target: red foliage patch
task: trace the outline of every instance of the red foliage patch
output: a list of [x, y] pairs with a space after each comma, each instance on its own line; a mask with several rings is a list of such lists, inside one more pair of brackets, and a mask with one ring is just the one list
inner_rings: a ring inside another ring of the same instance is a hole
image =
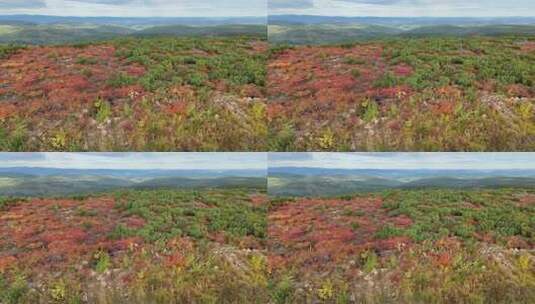
[[283, 51], [270, 60], [268, 67], [268, 84], [267, 88], [270, 98], [267, 111], [269, 121], [274, 120], [282, 116], [296, 124], [296, 129], [304, 131], [327, 125], [341, 116], [348, 120], [345, 124], [359, 124], [349, 113], [354, 113], [354, 109], [365, 100], [370, 99], [380, 102], [381, 107], [386, 106], [390, 103], [403, 101], [412, 95], [412, 90], [407, 86], [402, 86], [390, 88], [376, 88], [376, 81], [389, 71], [400, 77], [409, 76], [414, 71], [410, 66], [402, 64], [391, 67], [383, 56], [383, 47], [377, 42], [348, 48], [338, 47], [299, 47]]
[[[140, 96], [144, 93], [140, 86], [107, 90], [107, 80], [109, 76], [121, 72], [133, 76], [141, 76], [146, 72], [145, 68], [139, 65], [125, 62], [121, 59], [115, 56], [115, 47], [103, 44], [100, 45], [92, 45], [84, 48], [47, 46], [41, 47], [31, 47], [20, 51], [0, 63], [0, 81], [3, 85], [0, 94], [0, 101], [3, 107], [16, 107], [17, 111], [0, 111], [0, 117], [7, 117], [14, 114], [21, 116], [33, 117], [30, 115], [39, 112], [39, 117], [32, 116], [37, 119], [55, 119], [72, 114], [74, 109], [80, 109], [81, 105], [94, 102], [99, 97], [116, 101], [133, 95]], [[86, 65], [78, 62], [85, 58], [95, 59], [94, 63]]]
[[17, 262], [17, 267], [28, 270], [35, 274], [66, 270], [69, 267], [91, 260], [93, 254], [97, 251], [103, 250], [115, 255], [129, 248], [134, 244], [139, 244], [143, 241], [138, 238], [115, 240], [108, 237], [119, 223], [123, 222], [130, 227], [140, 227], [145, 224], [141, 219], [134, 217], [126, 217], [113, 208], [115, 201], [110, 198], [103, 197], [99, 198], [89, 198], [81, 201], [53, 199], [35, 199], [15, 205], [0, 215], [0, 248], [10, 248], [0, 254], [0, 271], [8, 266], [8, 262]]
[[2, 107], [0, 107], [0, 119], [3, 119], [12, 115], [17, 112], [17, 108], [15, 105], [11, 105], [7, 104], [8, 105], [2, 105]]
[[397, 76], [404, 77], [410, 76], [413, 72], [413, 68], [405, 64], [401, 64], [394, 66], [392, 69], [393, 73]]
[[528, 194], [521, 196], [518, 200], [520, 205], [523, 206], [528, 206], [535, 205], [535, 194]]
[[294, 266], [315, 269], [329, 269], [344, 261], [355, 258], [360, 253], [367, 250], [372, 250], [380, 252], [392, 250], [401, 250], [411, 241], [406, 237], [395, 237], [391, 239], [383, 240], [376, 239], [375, 235], [384, 225], [389, 224], [399, 228], [411, 226], [412, 222], [407, 216], [398, 216], [390, 217], [382, 206], [382, 200], [378, 198], [355, 198], [349, 201], [341, 200], [301, 199], [295, 202], [289, 202], [271, 211], [268, 218], [269, 226], [268, 230], [271, 255], [270, 259], [271, 267], [275, 269]]
[[136, 216], [132, 216], [134, 217], [130, 217], [125, 220], [125, 223], [128, 228], [138, 229], [143, 227], [146, 223], [147, 222], [143, 219]]
[[139, 85], [131, 85], [117, 88], [108, 87], [100, 92], [100, 97], [108, 100], [127, 99], [134, 100], [139, 99], [146, 95], [146, 93], [143, 87]]
[[130, 66], [126, 66], [124, 69], [125, 73], [131, 76], [138, 77], [142, 76], [146, 73], [146, 69], [145, 68], [141, 66], [132, 65]]
[[255, 41], [248, 43], [251, 45], [251, 49], [252, 53], [258, 54], [259, 53], [264, 53], [268, 51], [268, 44], [262, 41]]
[[372, 89], [366, 92], [367, 97], [373, 99], [377, 100], [392, 99], [403, 99], [408, 96], [412, 93], [412, 89], [406, 85], [401, 85], [403, 86], [398, 86], [386, 88], [378, 88]]
[[165, 111], [171, 114], [186, 114], [187, 112], [188, 107], [188, 103], [182, 102], [178, 102], [166, 106]]
[[520, 237], [516, 236], [512, 236], [507, 239], [507, 248], [516, 249], [532, 249], [532, 248], [528, 243], [527, 241]]
[[9, 268], [14, 266], [17, 261], [17, 260], [15, 257], [11, 256], [3, 256], [5, 257], [0, 256], [0, 274]]
[[[374, 44], [367, 46], [348, 49], [333, 47], [305, 47], [289, 50], [282, 53], [270, 62], [268, 68], [268, 92], [275, 100], [282, 96], [307, 97], [314, 99], [318, 93], [324, 95], [323, 90], [332, 90], [338, 94], [344, 91], [350, 91], [354, 93], [364, 92], [371, 88], [373, 83], [377, 78], [377, 69], [384, 69], [384, 64], [381, 58], [382, 49]], [[366, 65], [357, 66], [360, 73], [359, 78], [351, 73], [356, 67], [345, 60], [351, 57], [366, 58]], [[367, 61], [373, 58], [378, 60], [375, 62]]]
[[453, 262], [453, 257], [455, 257], [462, 246], [459, 240], [454, 238], [444, 238], [437, 241], [435, 251], [429, 253], [429, 257], [436, 267], [445, 268], [451, 266]]
[[523, 85], [517, 84], [514, 84], [507, 86], [507, 92], [509, 96], [516, 97], [531, 97], [532, 95], [530, 88]]
[[259, 207], [264, 205], [268, 203], [268, 198], [266, 195], [262, 195], [256, 194], [250, 196], [251, 204], [254, 206]]
[[527, 41], [521, 44], [521, 51], [526, 53], [535, 52], [535, 41]]

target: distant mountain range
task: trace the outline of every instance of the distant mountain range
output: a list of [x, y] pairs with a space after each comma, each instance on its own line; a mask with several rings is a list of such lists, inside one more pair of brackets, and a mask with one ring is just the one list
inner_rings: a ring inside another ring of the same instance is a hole
[[454, 177], [474, 177], [497, 176], [531, 177], [535, 177], [535, 170], [530, 169], [520, 170], [512, 170], [508, 169], [498, 170], [482, 170], [460, 169], [347, 169], [329, 168], [307, 167], [270, 167], [268, 171], [269, 175], [276, 175], [280, 174], [304, 176], [372, 176], [387, 178], [416, 178], [441, 176]]
[[246, 35], [267, 36], [266, 18], [260, 17], [212, 18], [134, 18], [108, 17], [69, 17], [26, 15], [2, 15], [0, 19], [0, 43], [37, 44], [50, 44], [73, 43], [110, 39], [118, 37], [131, 36], [201, 36], [223, 36]]
[[163, 170], [159, 169], [147, 170], [102, 169], [70, 169], [54, 168], [32, 167], [13, 167], [11, 168], [0, 168], [0, 175], [10, 174], [36, 176], [52, 176], [56, 175], [67, 176], [75, 176], [79, 175], [90, 176], [106, 176], [126, 178], [155, 177], [190, 177], [194, 178], [201, 177], [222, 177], [227, 176], [250, 177], [265, 177], [267, 171], [263, 170], [203, 170], [201, 169], [187, 170], [182, 169], [178, 170]]
[[410, 18], [386, 17], [343, 17], [321, 16], [291, 15], [276, 15], [269, 17], [269, 38], [271, 42], [297, 44], [320, 44], [337, 43], [375, 39], [402, 37], [451, 36], [487, 36], [510, 35], [535, 35], [535, 17], [514, 17], [478, 18], [453, 17], [447, 18], [419, 17]]
[[268, 190], [270, 195], [281, 196], [332, 196], [348, 194], [359, 192], [369, 192], [393, 189], [450, 188], [457, 189], [470, 188], [535, 187], [535, 170], [354, 170], [307, 168], [270, 168], [268, 177]]
[[406, 26], [411, 25], [415, 26], [446, 25], [485, 25], [500, 24], [523, 25], [535, 25], [535, 17], [353, 17], [331, 16], [303, 15], [270, 15], [268, 18], [268, 25], [311, 24], [361, 24], [391, 26]]
[[48, 25], [53, 24], [83, 24], [106, 25], [113, 25], [127, 27], [147, 27], [167, 25], [209, 26], [234, 24], [266, 25], [266, 17], [70, 17], [42, 15], [0, 15], [0, 22], [4, 23], [33, 25], [42, 24]]
[[[186, 189], [219, 188], [228, 187], [266, 189], [266, 172], [262, 170], [124, 170], [90, 169], [21, 168], [0, 168], [0, 196], [59, 196], [95, 193], [121, 189], [156, 189], [165, 188]], [[290, 168], [269, 168], [267, 181], [269, 194], [276, 196], [335, 196], [363, 192], [381, 191], [391, 189], [416, 189], [437, 188], [452, 189], [518, 187], [525, 188], [535, 187], [535, 170], [390, 170], [356, 169]]]
[[265, 172], [254, 170], [230, 170], [226, 171], [208, 170], [112, 170], [96, 169], [92, 170], [33, 168], [1, 168], [0, 173], [0, 196], [56, 196], [82, 194], [102, 192], [120, 189], [147, 189], [174, 188], [178, 189], [217, 188], [224, 188], [229, 187], [265, 189], [266, 184]]

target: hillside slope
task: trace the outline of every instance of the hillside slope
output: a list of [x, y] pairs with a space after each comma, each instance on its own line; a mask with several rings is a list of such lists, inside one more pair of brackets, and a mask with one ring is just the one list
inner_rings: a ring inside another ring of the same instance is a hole
[[270, 267], [272, 271], [276, 294], [280, 303], [354, 303], [364, 299], [368, 303], [459, 303], [463, 302], [530, 303], [535, 300], [535, 240], [534, 236], [535, 196], [532, 188], [493, 190], [405, 190], [328, 199], [310, 198], [272, 199], [268, 217], [268, 243]]
[[0, 104], [0, 150], [9, 151], [71, 150], [82, 151], [209, 151], [264, 150], [266, 134], [265, 109], [266, 41], [262, 36], [245, 37], [211, 37], [171, 38], [167, 37], [127, 38], [98, 43], [20, 48], [0, 45]]
[[266, 199], [264, 191], [235, 189], [217, 190], [160, 190], [147, 191], [124, 191], [71, 198], [36, 198], [25, 200], [0, 200], [0, 270], [0, 303], [49, 303], [53, 302], [74, 303], [190, 303], [216, 299], [231, 303], [242, 303], [253, 297], [267, 303], [267, 264], [265, 254], [266, 222]]
[[424, 38], [401, 38], [340, 45], [316, 46], [273, 46], [268, 64], [268, 105], [269, 145], [271, 150], [278, 151], [502, 151], [532, 151], [535, 147], [535, 64], [535, 36], [520, 36], [487, 38], [475, 37], [460, 38], [428, 36]]

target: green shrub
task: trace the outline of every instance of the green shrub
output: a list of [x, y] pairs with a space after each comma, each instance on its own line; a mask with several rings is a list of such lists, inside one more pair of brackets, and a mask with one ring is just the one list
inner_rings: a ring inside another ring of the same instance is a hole
[[115, 88], [132, 85], [136, 83], [136, 79], [135, 78], [124, 73], [118, 73], [111, 76], [110, 77], [107, 82], [108, 85]]

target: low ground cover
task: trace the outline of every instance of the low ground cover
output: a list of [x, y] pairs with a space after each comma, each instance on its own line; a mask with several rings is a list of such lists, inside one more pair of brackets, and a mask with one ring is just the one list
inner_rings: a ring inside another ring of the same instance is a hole
[[125, 191], [99, 195], [63, 198], [31, 198], [24, 200], [10, 200], [2, 205], [0, 233], [0, 303], [52, 303], [212, 303], [217, 302], [232, 303], [243, 302], [253, 297], [267, 302], [267, 260], [265, 256], [266, 224], [266, 195], [260, 190], [227, 189], [221, 190], [177, 191], [173, 190]]
[[264, 150], [267, 131], [265, 113], [265, 84], [267, 44], [264, 37], [188, 38], [119, 38], [111, 41], [59, 46], [34, 46], [21, 48], [14, 46], [0, 46], [0, 149], [6, 151], [72, 150], [77, 151], [163, 151], [172, 150], [191, 151]]
[[535, 284], [535, 196], [532, 190], [504, 190], [410, 190], [358, 195], [339, 198], [304, 198], [272, 200], [268, 217], [269, 251], [269, 266], [273, 275], [271, 290], [275, 303], [531, 303], [535, 298], [533, 291]]
[[533, 63], [535, 59], [535, 40], [532, 36], [516, 37], [492, 37], [394, 39], [341, 45], [311, 46], [272, 46], [268, 67], [268, 104], [269, 148], [278, 151], [350, 150], [355, 151], [531, 151], [535, 146], [535, 72]]

